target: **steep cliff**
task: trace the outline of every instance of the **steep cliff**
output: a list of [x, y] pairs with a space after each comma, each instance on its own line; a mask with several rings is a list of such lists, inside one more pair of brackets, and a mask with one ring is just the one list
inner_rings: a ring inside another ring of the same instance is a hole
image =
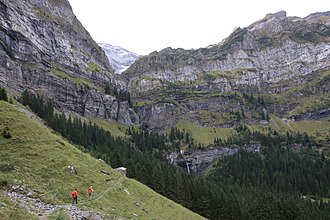
[[135, 123], [137, 118], [133, 110], [129, 108], [128, 103], [117, 101], [115, 97], [104, 94], [104, 84], [109, 83], [116, 84], [113, 75], [113, 71], [104, 52], [93, 40], [74, 15], [70, 5], [67, 0], [24, 0], [20, 1], [0, 0], [0, 85], [8, 87], [18, 92], [29, 89], [46, 95], [54, 101], [57, 108], [66, 111], [73, 111], [85, 116], [96, 116], [118, 120], [123, 123], [130, 124]]
[[[297, 101], [296, 97], [307, 96], [312, 98], [321, 94], [326, 101], [322, 102], [315, 110], [323, 110], [329, 108], [329, 73], [325, 71], [330, 68], [330, 12], [316, 13], [305, 18], [287, 17], [285, 11], [271, 14], [245, 28], [238, 28], [227, 38], [218, 44], [195, 50], [188, 50], [167, 48], [159, 52], [154, 52], [136, 61], [128, 70], [123, 73], [128, 83], [129, 88], [139, 108], [140, 117], [141, 121], [151, 127], [162, 129], [175, 124], [178, 120], [187, 119], [197, 122], [202, 125], [231, 126], [241, 122], [231, 116], [243, 110], [250, 117], [244, 120], [249, 123], [259, 123], [260, 118], [254, 116], [270, 112], [285, 117], [292, 117], [311, 112], [310, 109], [301, 109], [302, 102]], [[245, 94], [253, 94], [252, 99], [258, 100], [259, 107], [256, 111], [255, 106]], [[308, 83], [313, 84], [313, 89], [305, 88]], [[305, 89], [314, 90], [304, 94]], [[162, 122], [162, 118], [167, 118], [166, 122]], [[315, 82], [316, 78], [323, 82]]]

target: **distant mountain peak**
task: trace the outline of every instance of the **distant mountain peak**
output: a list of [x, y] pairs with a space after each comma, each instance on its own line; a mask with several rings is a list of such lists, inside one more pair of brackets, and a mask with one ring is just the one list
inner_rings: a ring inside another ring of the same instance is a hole
[[275, 13], [270, 13], [265, 16], [283, 17], [286, 17], [286, 11], [283, 10]]
[[119, 46], [113, 45], [106, 43], [98, 43], [100, 47], [104, 50], [107, 56], [112, 67], [115, 69], [115, 73], [118, 74], [122, 73], [124, 71], [128, 68], [129, 68], [131, 64], [135, 62], [135, 60], [139, 58], [141, 56]]

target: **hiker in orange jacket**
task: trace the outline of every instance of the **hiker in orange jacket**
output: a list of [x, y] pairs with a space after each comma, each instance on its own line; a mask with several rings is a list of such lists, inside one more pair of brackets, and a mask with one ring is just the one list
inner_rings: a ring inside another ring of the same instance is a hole
[[90, 188], [89, 186], [87, 191], [88, 191], [89, 200], [91, 200], [93, 195], [93, 191], [94, 191], [92, 187], [91, 185]]
[[75, 202], [77, 205], [78, 201], [78, 193], [76, 188], [71, 194], [72, 196], [72, 204], [73, 206]]

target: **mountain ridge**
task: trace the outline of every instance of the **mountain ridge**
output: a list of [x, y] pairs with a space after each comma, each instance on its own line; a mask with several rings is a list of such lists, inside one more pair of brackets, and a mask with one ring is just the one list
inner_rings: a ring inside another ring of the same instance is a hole
[[[218, 96], [225, 93], [240, 93], [260, 95], [271, 96], [282, 96], [289, 105], [284, 106], [282, 102], [276, 104], [287, 111], [274, 111], [282, 117], [290, 117], [289, 113], [302, 104], [289, 99], [284, 93], [295, 86], [306, 84], [309, 75], [328, 70], [330, 66], [330, 19], [329, 12], [319, 13], [302, 18], [294, 17], [287, 17], [283, 10], [282, 12], [271, 14], [245, 28], [237, 28], [225, 39], [218, 44], [205, 48], [190, 50], [166, 48], [159, 52], [154, 52], [138, 60], [122, 74], [127, 80], [128, 88], [139, 108], [138, 113], [142, 113], [141, 122], [157, 129], [163, 129], [175, 125], [180, 119], [196, 121], [201, 125], [207, 124], [204, 120], [198, 119], [199, 112], [204, 110], [215, 114], [230, 112], [241, 108], [252, 109], [245, 104], [241, 106], [244, 100], [232, 101], [237, 103], [227, 108], [221, 102], [230, 102], [230, 99], [215, 99], [209, 96]], [[168, 118], [169, 123], [162, 122], [161, 117]], [[194, 97], [202, 97], [204, 100], [195, 101]], [[153, 108], [159, 109], [158, 113], [153, 115]], [[324, 93], [326, 98], [329, 91], [325, 88]], [[266, 111], [273, 111], [273, 107]], [[172, 111], [179, 112], [173, 115]], [[218, 107], [214, 107], [215, 102]], [[251, 121], [247, 123], [256, 123]]]

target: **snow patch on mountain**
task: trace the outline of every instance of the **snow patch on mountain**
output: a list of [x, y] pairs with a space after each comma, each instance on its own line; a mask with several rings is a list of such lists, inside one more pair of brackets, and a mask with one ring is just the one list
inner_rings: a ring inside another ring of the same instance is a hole
[[137, 54], [127, 50], [119, 46], [115, 46], [107, 43], [98, 43], [100, 47], [104, 50], [108, 58], [111, 65], [114, 69], [116, 74], [119, 74], [126, 70], [133, 63], [141, 56]]

